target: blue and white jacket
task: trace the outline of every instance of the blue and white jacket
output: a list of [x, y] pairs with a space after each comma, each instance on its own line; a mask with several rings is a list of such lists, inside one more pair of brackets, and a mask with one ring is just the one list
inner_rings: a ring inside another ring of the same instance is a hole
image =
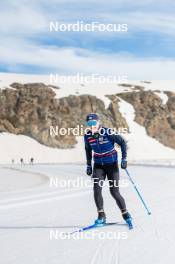
[[116, 134], [108, 133], [109, 129], [108, 128], [100, 127], [102, 128], [104, 133], [100, 133], [99, 137], [97, 138], [94, 137], [91, 131], [89, 131], [85, 134], [84, 138], [85, 144], [85, 149], [86, 153], [87, 165], [91, 165], [92, 157], [92, 153], [93, 151], [93, 155], [94, 163], [103, 165], [104, 164], [108, 164], [113, 163], [118, 161], [118, 157], [117, 152], [114, 147], [116, 142], [121, 148], [122, 155], [122, 159], [126, 159], [127, 155], [127, 146], [125, 141], [121, 136]]

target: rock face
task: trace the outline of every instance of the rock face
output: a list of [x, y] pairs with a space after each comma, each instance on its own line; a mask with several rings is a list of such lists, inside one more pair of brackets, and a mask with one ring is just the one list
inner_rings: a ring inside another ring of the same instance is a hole
[[59, 135], [52, 137], [50, 134], [50, 126], [62, 128], [74, 128], [78, 125], [84, 125], [85, 116], [90, 112], [95, 112], [99, 113], [105, 126], [118, 128], [123, 127], [128, 128], [126, 121], [121, 115], [118, 109], [118, 101], [115, 96], [111, 97], [111, 102], [107, 110], [103, 101], [94, 96], [86, 95], [75, 96], [71, 95], [67, 97], [56, 99], [54, 91], [48, 86], [41, 83], [34, 83], [24, 84], [14, 83], [11, 85], [12, 89], [6, 89], [0, 90], [0, 132], [8, 132], [16, 134], [20, 134], [29, 136], [41, 143], [48, 146], [60, 148], [68, 148], [73, 147], [76, 143], [76, 137], [71, 132], [67, 135]]
[[71, 95], [67, 97], [56, 99], [54, 90], [55, 88], [46, 85], [42, 83], [29, 83], [27, 84], [13, 83], [10, 89], [6, 89], [0, 90], [0, 132], [8, 132], [16, 134], [20, 134], [30, 136], [42, 144], [52, 147], [61, 148], [70, 148], [75, 146], [76, 142], [76, 136], [70, 131], [67, 135], [62, 135], [59, 133], [55, 136], [50, 136], [50, 126], [66, 129], [70, 128], [74, 128], [78, 126], [84, 126], [86, 115], [91, 112], [95, 112], [99, 114], [104, 126], [115, 128], [117, 129], [124, 128], [128, 129], [126, 121], [122, 116], [119, 110], [118, 99], [120, 97], [133, 105], [136, 113], [135, 121], [146, 128], [148, 135], [156, 139], [160, 142], [169, 147], [175, 149], [175, 94], [171, 92], [167, 92], [168, 100], [166, 105], [162, 104], [161, 98], [152, 91], [145, 91], [142, 89], [133, 90], [133, 92], [127, 92], [115, 95], [106, 95], [110, 101], [108, 108], [106, 109], [103, 101], [94, 96], [88, 95]]
[[166, 104], [167, 105], [163, 105], [160, 97], [151, 91], [138, 91], [140, 92], [124, 93], [117, 95], [131, 104], [132, 104], [136, 112], [135, 121], [146, 128], [148, 135], [156, 139], [160, 142], [169, 147], [175, 149], [175, 93], [167, 93], [169, 98]]
[[54, 112], [56, 105], [54, 98], [55, 94], [52, 89], [48, 89], [46, 85], [42, 84], [27, 84], [23, 85], [21, 84], [15, 83], [10, 86], [15, 89], [6, 89], [1, 91], [0, 96], [0, 131], [26, 135], [31, 137], [35, 139], [41, 143], [48, 145], [54, 145], [60, 147], [61, 145], [61, 141], [50, 139], [48, 132], [48, 129], [51, 124], [52, 119], [55, 114]]

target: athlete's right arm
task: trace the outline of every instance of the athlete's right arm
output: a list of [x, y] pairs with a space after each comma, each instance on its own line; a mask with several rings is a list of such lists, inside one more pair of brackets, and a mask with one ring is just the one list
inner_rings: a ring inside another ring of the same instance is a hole
[[84, 136], [85, 147], [86, 157], [87, 165], [90, 166], [91, 166], [92, 158], [92, 149], [88, 141], [86, 136]]

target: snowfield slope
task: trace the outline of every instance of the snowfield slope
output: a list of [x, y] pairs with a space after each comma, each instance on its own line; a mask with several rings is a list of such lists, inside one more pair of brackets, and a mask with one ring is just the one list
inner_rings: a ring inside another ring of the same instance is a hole
[[[29, 187], [31, 186], [35, 175], [39, 173], [45, 175], [49, 178], [57, 179], [60, 184], [56, 187], [52, 186], [47, 182], [43, 181], [43, 185], [37, 186], [27, 189], [16, 190], [0, 193], [0, 212], [1, 216], [0, 221], [0, 236], [1, 262], [7, 264], [17, 264], [21, 263], [28, 264], [34, 263], [53, 264], [75, 264], [83, 262], [85, 264], [113, 264], [111, 263], [133, 264], [148, 263], [153, 264], [158, 263], [160, 264], [171, 263], [174, 256], [174, 249], [175, 223], [169, 219], [173, 217], [174, 212], [173, 208], [175, 176], [174, 178], [174, 168], [130, 166], [129, 170], [137, 184], [149, 206], [152, 212], [151, 216], [147, 215], [136, 194], [133, 188], [128, 181], [124, 171], [121, 171], [121, 179], [125, 180], [125, 187], [121, 188], [121, 193], [125, 197], [128, 208], [134, 219], [134, 229], [130, 231], [124, 226], [115, 226], [105, 227], [81, 233], [81, 236], [65, 236], [64, 234], [78, 229], [81, 227], [92, 224], [96, 216], [96, 209], [93, 200], [92, 188], [83, 184], [80, 188], [63, 186], [61, 182], [63, 179], [79, 181], [83, 183], [89, 179], [84, 172], [84, 166], [67, 164], [68, 165], [46, 165], [26, 166], [22, 168], [17, 166], [0, 169], [2, 175], [6, 170], [11, 172], [11, 178], [16, 174], [16, 187], [21, 178], [17, 176], [16, 169], [24, 171], [33, 175]], [[106, 186], [104, 192], [105, 209], [109, 222], [122, 221], [119, 210], [109, 192]]]

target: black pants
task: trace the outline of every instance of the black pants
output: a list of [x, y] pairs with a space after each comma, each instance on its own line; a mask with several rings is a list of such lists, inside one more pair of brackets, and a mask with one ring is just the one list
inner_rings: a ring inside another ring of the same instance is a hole
[[107, 176], [110, 192], [112, 196], [115, 200], [117, 204], [121, 211], [126, 211], [126, 206], [124, 198], [121, 195], [119, 191], [119, 170], [118, 165], [117, 163], [114, 163], [110, 164], [101, 165], [97, 164], [94, 164], [93, 173], [93, 179], [94, 199], [98, 210], [103, 210], [103, 206], [102, 187], [104, 186], [102, 186]]

